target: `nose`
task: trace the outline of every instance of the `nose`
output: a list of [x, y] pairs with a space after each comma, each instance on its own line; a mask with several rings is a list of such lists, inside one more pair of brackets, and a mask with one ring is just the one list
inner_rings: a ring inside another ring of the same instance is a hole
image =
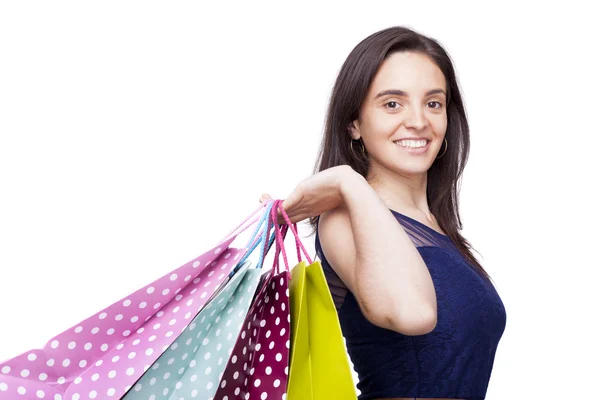
[[427, 122], [423, 112], [422, 107], [415, 106], [410, 108], [406, 114], [405, 124], [407, 128], [415, 128], [416, 130], [420, 130], [426, 126]]

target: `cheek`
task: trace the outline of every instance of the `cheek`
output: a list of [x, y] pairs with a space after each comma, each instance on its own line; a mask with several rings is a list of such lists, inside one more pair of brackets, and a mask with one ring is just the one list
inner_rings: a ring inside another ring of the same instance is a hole
[[391, 137], [398, 128], [402, 124], [402, 119], [398, 116], [382, 114], [369, 119], [365, 125], [364, 135], [371, 139], [377, 139]]
[[439, 118], [432, 121], [432, 124], [435, 134], [440, 135], [444, 135], [446, 131], [447, 127], [447, 117], [445, 116], [440, 118]]

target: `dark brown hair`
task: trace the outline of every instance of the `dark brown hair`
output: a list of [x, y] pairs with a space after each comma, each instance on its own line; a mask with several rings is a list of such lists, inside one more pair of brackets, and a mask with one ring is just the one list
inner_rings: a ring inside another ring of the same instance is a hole
[[[473, 247], [459, 232], [462, 228], [458, 207], [459, 182], [468, 158], [470, 145], [469, 130], [466, 114], [451, 58], [437, 41], [405, 27], [392, 27], [375, 33], [367, 37], [352, 50], [342, 66], [334, 85], [328, 108], [324, 134], [314, 173], [339, 165], [348, 165], [366, 178], [369, 171], [369, 157], [357, 157], [354, 153], [361, 153], [361, 145], [357, 141], [353, 144], [355, 152], [350, 147], [352, 139], [348, 131], [349, 124], [358, 118], [361, 105], [368, 92], [370, 85], [384, 60], [394, 52], [414, 52], [426, 55], [437, 65], [445, 76], [447, 89], [447, 149], [443, 156], [435, 160], [428, 171], [427, 186], [427, 198], [430, 209], [442, 228], [469, 262], [489, 278], [487, 273], [472, 253]], [[315, 230], [318, 217], [309, 220]]]

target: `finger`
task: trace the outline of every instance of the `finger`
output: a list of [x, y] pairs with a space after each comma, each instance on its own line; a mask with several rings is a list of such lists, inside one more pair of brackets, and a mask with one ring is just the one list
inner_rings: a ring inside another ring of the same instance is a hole
[[262, 203], [265, 203], [270, 201], [272, 200], [271, 196], [267, 194], [263, 194], [260, 199], [261, 204]]
[[[280, 225], [287, 225], [285, 218], [282, 213], [283, 203], [282, 201], [276, 208], [275, 213], [276, 211], [277, 217], [277, 223]], [[288, 214], [286, 211], [286, 215]]]
[[[302, 221], [310, 217], [309, 216], [309, 215], [304, 212], [299, 212], [295, 211], [289, 212], [285, 211], [290, 223], [294, 224]], [[279, 211], [278, 209], [278, 223], [281, 224], [289, 224], [288, 222], [282, 214], [280, 209]]]
[[308, 214], [303, 213], [298, 215], [292, 216], [290, 216], [290, 220], [292, 223], [293, 224], [301, 222], [309, 218]]
[[298, 190], [294, 190], [287, 198], [283, 200], [282, 205], [283, 209], [289, 214], [291, 211], [293, 214], [293, 209], [300, 203], [302, 199], [302, 195], [301, 194]]

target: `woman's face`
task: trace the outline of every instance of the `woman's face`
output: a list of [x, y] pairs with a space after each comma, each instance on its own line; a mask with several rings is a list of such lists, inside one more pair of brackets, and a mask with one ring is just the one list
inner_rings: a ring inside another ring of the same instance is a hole
[[[353, 139], [362, 138], [371, 163], [371, 171], [376, 174], [389, 172], [408, 177], [422, 176], [431, 166], [442, 148], [447, 125], [446, 100], [446, 84], [443, 72], [426, 56], [418, 53], [398, 52], [391, 55], [383, 62], [370, 87], [367, 95], [361, 107], [359, 119], [353, 122], [350, 129]], [[359, 152], [363, 148], [354, 144], [354, 151]]]

